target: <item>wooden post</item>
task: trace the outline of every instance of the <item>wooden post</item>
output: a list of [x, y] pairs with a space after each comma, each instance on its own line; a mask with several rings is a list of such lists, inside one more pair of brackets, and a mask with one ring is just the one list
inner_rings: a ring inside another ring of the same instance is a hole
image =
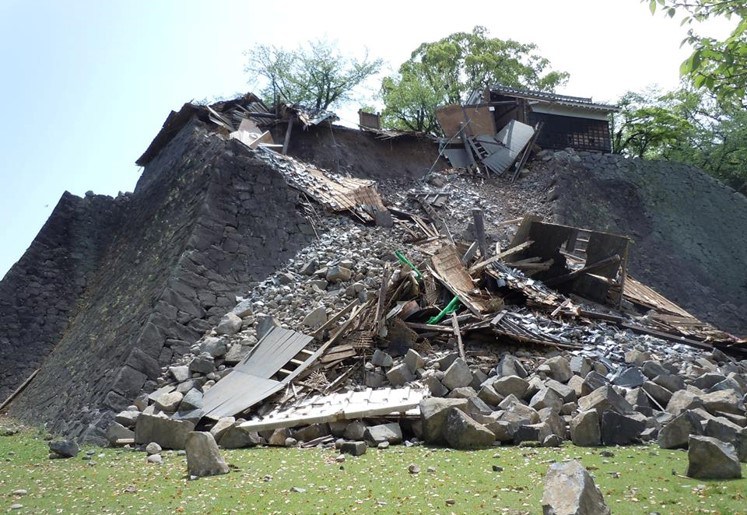
[[458, 320], [455, 311], [452, 314], [452, 325], [454, 333], [457, 339], [459, 354], [462, 359], [466, 364], [466, 354], [464, 348], [461, 334], [461, 330], [459, 326]]
[[286, 156], [290, 140], [292, 129], [294, 122], [295, 118], [290, 116], [283, 144], [282, 154]]
[[476, 238], [480, 251], [482, 260], [488, 259], [488, 249], [484, 225], [483, 211], [478, 208], [472, 210]]

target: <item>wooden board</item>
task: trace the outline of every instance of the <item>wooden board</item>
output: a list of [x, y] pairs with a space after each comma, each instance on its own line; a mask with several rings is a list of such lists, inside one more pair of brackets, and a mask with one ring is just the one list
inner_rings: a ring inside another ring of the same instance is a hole
[[443, 130], [446, 137], [450, 139], [455, 137], [462, 129], [462, 125], [466, 126], [465, 132], [469, 135], [495, 135], [496, 131], [493, 113], [488, 106], [464, 106], [453, 104], [436, 109], [436, 117], [439, 124]]
[[370, 388], [360, 392], [346, 392], [323, 396], [319, 395], [304, 398], [288, 406], [276, 409], [263, 417], [256, 417], [240, 425], [244, 431], [260, 431], [285, 427], [293, 427], [311, 424], [370, 417], [377, 417], [396, 414], [400, 415], [415, 416], [419, 415], [419, 402], [429, 394], [428, 389], [416, 389], [407, 387], [397, 389], [387, 388], [374, 390]]

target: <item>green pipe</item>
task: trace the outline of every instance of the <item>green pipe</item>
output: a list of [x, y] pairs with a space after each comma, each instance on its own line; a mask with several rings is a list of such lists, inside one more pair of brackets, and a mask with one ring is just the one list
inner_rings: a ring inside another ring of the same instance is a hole
[[422, 275], [415, 265], [405, 257], [400, 250], [395, 251], [395, 255], [401, 263], [408, 265], [415, 273], [418, 279], [422, 279]]
[[430, 318], [427, 322], [427, 324], [436, 324], [442, 320], [445, 316], [450, 314], [454, 312], [458, 307], [459, 303], [459, 299], [455, 296], [436, 316]]

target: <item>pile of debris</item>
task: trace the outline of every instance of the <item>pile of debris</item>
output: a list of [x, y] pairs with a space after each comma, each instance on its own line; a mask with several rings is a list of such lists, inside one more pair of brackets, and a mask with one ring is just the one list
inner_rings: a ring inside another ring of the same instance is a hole
[[[716, 437], [743, 460], [747, 460], [747, 420], [744, 403], [747, 386], [746, 343], [705, 324], [627, 275], [628, 237], [546, 223], [536, 216], [507, 221], [485, 220], [483, 209], [470, 210], [459, 219], [470, 227], [448, 225], [442, 195], [424, 187], [387, 206], [371, 182], [340, 177], [260, 148], [254, 151], [317, 204], [307, 203], [308, 214], [321, 236], [284, 269], [257, 286], [178, 362], [165, 369], [158, 390], [144, 394], [108, 428], [113, 445], [157, 443], [166, 448], [183, 448], [191, 430], [209, 430], [224, 449], [257, 445], [335, 445], [337, 438], [384, 447], [398, 442], [440, 444], [462, 449], [529, 442], [556, 446], [569, 439], [578, 445], [616, 445], [657, 439], [662, 448], [687, 447], [690, 435]], [[321, 212], [319, 205], [332, 212], [349, 211], [360, 222], [376, 223], [375, 228]], [[507, 244], [485, 232], [510, 226], [514, 237]], [[365, 444], [347, 446], [355, 453], [365, 452]]]

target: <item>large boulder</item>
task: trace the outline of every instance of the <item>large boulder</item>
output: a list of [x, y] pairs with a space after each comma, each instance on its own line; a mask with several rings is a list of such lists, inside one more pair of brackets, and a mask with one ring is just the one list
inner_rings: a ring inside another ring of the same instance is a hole
[[705, 435], [716, 438], [724, 442], [730, 443], [735, 446], [738, 458], [740, 462], [747, 462], [747, 429], [740, 426], [723, 417], [715, 417], [707, 420], [704, 428]]
[[625, 398], [618, 394], [613, 387], [609, 385], [605, 385], [596, 389], [590, 394], [579, 399], [578, 402], [579, 410], [584, 411], [595, 410], [601, 414], [606, 411], [614, 411], [618, 413], [625, 413], [633, 411], [633, 406], [625, 400]]
[[602, 422], [601, 427], [602, 443], [605, 445], [626, 445], [639, 442], [641, 438], [641, 434], [646, 427], [646, 418], [642, 415], [637, 413], [629, 414], [623, 414], [610, 410], [602, 413]]
[[49, 442], [48, 446], [50, 450], [50, 458], [69, 458], [77, 456], [79, 452], [79, 447], [75, 441], [67, 439], [55, 440]]
[[263, 441], [256, 431], [250, 431], [241, 427], [238, 423], [231, 426], [221, 434], [220, 438], [217, 441], [220, 446], [225, 449], [231, 449], [253, 447], [258, 445]]
[[657, 442], [661, 448], [668, 449], [683, 448], [687, 447], [690, 435], [698, 435], [702, 434], [702, 426], [698, 417], [691, 411], [685, 411], [667, 424], [659, 431]]
[[550, 466], [546, 476], [542, 501], [543, 515], [609, 515], [610, 511], [605, 503], [601, 492], [586, 469], [577, 461], [573, 460], [568, 462], [555, 463]]
[[700, 396], [688, 390], [680, 390], [675, 392], [674, 392], [666, 407], [666, 411], [676, 416], [688, 410], [690, 410], [703, 407], [703, 403]]
[[564, 356], [556, 356], [546, 360], [540, 367], [540, 370], [545, 370], [549, 377], [565, 384], [573, 375], [573, 371], [571, 369], [570, 363]]
[[491, 386], [495, 391], [497, 393], [505, 398], [512, 394], [520, 399], [524, 397], [530, 383], [525, 379], [515, 375], [501, 377], [492, 382]]
[[688, 451], [688, 465], [687, 476], [698, 479], [738, 479], [742, 477], [740, 464], [734, 446], [711, 437], [703, 436], [690, 436]]
[[187, 435], [194, 429], [194, 424], [189, 421], [182, 421], [172, 420], [164, 416], [151, 415], [143, 413], [138, 417], [135, 429], [135, 442], [139, 444], [146, 444], [152, 442], [156, 442], [164, 448], [171, 449], [184, 449]]
[[744, 414], [744, 406], [740, 399], [740, 395], [733, 389], [727, 389], [725, 390], [719, 390], [704, 394], [700, 398], [706, 410], [713, 414], [720, 412], [736, 414]]
[[465, 361], [458, 357], [447, 369], [441, 382], [450, 390], [471, 385], [473, 378], [471, 371]]
[[570, 433], [572, 442], [578, 446], [596, 446], [601, 445], [601, 428], [600, 417], [597, 411], [591, 410], [592, 411], [581, 412], [571, 420], [570, 427]]
[[364, 440], [374, 445], [377, 445], [384, 442], [387, 442], [391, 444], [400, 444], [403, 440], [403, 434], [399, 423], [393, 422], [394, 423], [383, 424], [367, 427], [364, 434]]
[[134, 439], [134, 431], [113, 420], [107, 428], [106, 433], [106, 437], [108, 442], [112, 445], [116, 444], [118, 440], [130, 439]]
[[445, 423], [445, 438], [450, 447], [457, 449], [477, 449], [491, 446], [495, 440], [495, 435], [487, 428], [470, 417], [459, 408], [453, 407], [448, 410], [448, 412]]
[[550, 407], [559, 411], [564, 403], [563, 399], [554, 389], [543, 387], [532, 397], [529, 403], [530, 407], [538, 411], [544, 408]]
[[466, 411], [468, 402], [467, 399], [450, 399], [434, 397], [430, 397], [422, 400], [419, 404], [421, 415], [423, 434], [423, 439], [426, 443], [435, 444], [445, 444], [444, 428], [449, 408], [455, 407]]
[[229, 472], [229, 468], [221, 456], [218, 446], [212, 434], [208, 432], [200, 432], [194, 431], [187, 434], [185, 449], [186, 452], [188, 472], [190, 476], [202, 477], [214, 475], [225, 474]]

